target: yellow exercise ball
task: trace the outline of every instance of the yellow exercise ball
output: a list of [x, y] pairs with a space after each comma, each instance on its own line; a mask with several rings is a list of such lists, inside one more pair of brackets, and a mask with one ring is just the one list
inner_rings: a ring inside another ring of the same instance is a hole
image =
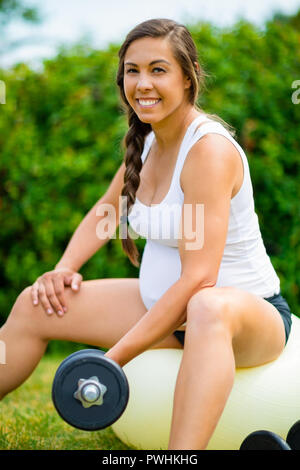
[[[290, 428], [300, 417], [300, 319], [292, 314], [292, 328], [288, 342], [282, 354], [274, 361], [256, 367], [236, 369], [235, 382], [229, 398], [213, 435], [206, 450], [237, 450], [247, 435], [256, 430], [268, 430], [276, 433], [285, 439]], [[144, 352], [125, 365], [123, 369], [128, 379], [130, 390], [128, 405], [121, 417], [111, 426], [114, 432], [126, 445], [139, 449], [152, 450], [167, 449], [171, 424], [174, 391], [183, 351], [179, 349], [156, 349]], [[195, 374], [197, 369], [195, 364]]]

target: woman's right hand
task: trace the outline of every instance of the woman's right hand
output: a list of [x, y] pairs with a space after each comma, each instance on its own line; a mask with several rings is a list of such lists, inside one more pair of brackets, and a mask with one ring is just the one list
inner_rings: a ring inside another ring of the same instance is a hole
[[55, 311], [59, 316], [63, 316], [67, 309], [65, 298], [65, 286], [70, 286], [74, 292], [78, 292], [82, 281], [82, 275], [79, 273], [68, 268], [61, 267], [45, 273], [38, 277], [31, 289], [31, 296], [34, 305], [38, 305], [39, 301], [47, 314], [52, 315]]

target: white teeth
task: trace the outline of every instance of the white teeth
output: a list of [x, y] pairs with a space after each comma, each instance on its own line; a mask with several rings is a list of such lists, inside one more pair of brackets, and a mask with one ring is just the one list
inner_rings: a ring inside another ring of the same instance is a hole
[[144, 106], [148, 106], [147, 105], [149, 106], [157, 103], [160, 100], [139, 100], [139, 103]]

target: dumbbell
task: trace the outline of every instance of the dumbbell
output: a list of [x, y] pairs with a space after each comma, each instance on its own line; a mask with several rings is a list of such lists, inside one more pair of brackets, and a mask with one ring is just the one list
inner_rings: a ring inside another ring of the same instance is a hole
[[[124, 412], [129, 399], [129, 385], [123, 369], [114, 361], [104, 356], [104, 352], [97, 349], [83, 349], [72, 354], [62, 361], [55, 374], [52, 387], [52, 399], [55, 407], [61, 418], [74, 427], [85, 431], [94, 431], [106, 428], [115, 422]], [[300, 450], [300, 419], [289, 430], [286, 441], [276, 434], [266, 430], [252, 432], [246, 437], [240, 446], [240, 450]]]
[[62, 361], [55, 374], [52, 387], [52, 399], [55, 407], [61, 418], [74, 427], [82, 430], [91, 431], [99, 430], [108, 427], [118, 419], [124, 411], [127, 405], [129, 397], [129, 385], [125, 374], [122, 368], [113, 360], [104, 356], [105, 352], [95, 349], [83, 349], [72, 354]]
[[300, 450], [300, 420], [294, 423], [294, 424], [290, 429], [287, 435], [286, 441], [290, 446], [292, 450]]
[[275, 433], [266, 430], [262, 430], [253, 432], [246, 437], [240, 446], [240, 450], [300, 450], [300, 420], [298, 420], [290, 429], [287, 434], [286, 441], [279, 436]]
[[291, 450], [290, 446], [285, 440], [275, 433], [265, 430], [258, 430], [260, 431], [255, 431], [251, 433], [245, 438], [240, 447], [240, 450]]

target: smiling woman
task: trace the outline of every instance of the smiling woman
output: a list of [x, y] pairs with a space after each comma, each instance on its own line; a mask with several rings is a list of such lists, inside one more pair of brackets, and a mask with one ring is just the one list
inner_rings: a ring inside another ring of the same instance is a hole
[[[184, 349], [176, 383], [169, 449], [205, 449], [221, 416], [234, 382], [235, 367], [249, 367], [275, 360], [283, 350], [288, 339], [291, 326], [291, 313], [288, 305], [280, 293], [280, 281], [265, 250], [255, 210], [250, 172], [246, 155], [221, 118], [206, 113], [195, 104], [206, 76], [198, 61], [196, 48], [190, 33], [185, 26], [168, 19], [153, 19], [137, 25], [127, 36], [120, 49], [117, 82], [128, 117], [129, 128], [124, 140], [126, 149], [124, 159], [105, 195], [94, 205], [76, 230], [65, 252], [53, 271], [45, 273], [19, 295], [6, 322], [0, 330], [0, 339], [6, 346], [6, 364], [0, 367], [0, 398], [19, 386], [31, 373], [44, 353], [50, 339], [59, 339], [99, 346], [108, 350], [104, 355], [122, 366], [146, 350], [163, 348]], [[121, 214], [122, 245], [131, 262], [139, 267], [137, 248], [129, 235], [128, 221], [134, 233], [147, 237], [138, 279], [101, 279], [84, 281], [77, 271], [109, 238], [97, 239], [98, 213], [103, 221], [106, 205], [114, 205], [117, 220]], [[122, 195], [126, 205], [119, 207], [119, 203]], [[182, 230], [186, 223], [190, 230]]]

